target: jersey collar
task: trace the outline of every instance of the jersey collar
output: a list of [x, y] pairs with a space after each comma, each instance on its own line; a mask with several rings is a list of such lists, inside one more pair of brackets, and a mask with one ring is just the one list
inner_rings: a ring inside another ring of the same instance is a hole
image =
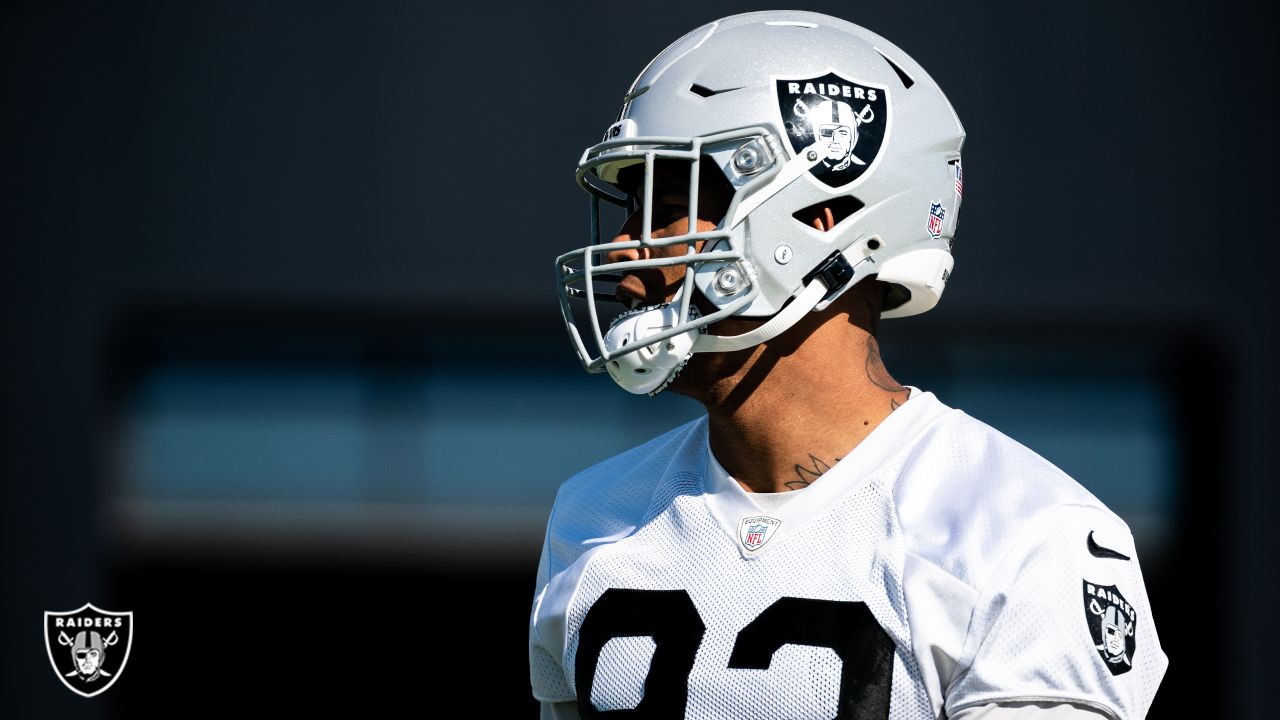
[[[779, 507], [763, 507], [752, 500], [753, 493], [746, 492], [727, 472], [710, 451], [706, 425], [702, 427], [706, 467], [704, 475], [704, 497], [709, 510], [736, 545], [744, 558], [753, 558], [784, 541], [786, 536], [843, 495], [861, 486], [871, 478], [879, 467], [936, 418], [950, 410], [931, 393], [912, 387], [908, 401], [891, 413], [861, 442], [809, 487], [787, 493], [794, 496]], [[741, 537], [744, 518], [765, 517], [778, 523], [767, 523], [772, 532], [763, 545], [752, 551]]]

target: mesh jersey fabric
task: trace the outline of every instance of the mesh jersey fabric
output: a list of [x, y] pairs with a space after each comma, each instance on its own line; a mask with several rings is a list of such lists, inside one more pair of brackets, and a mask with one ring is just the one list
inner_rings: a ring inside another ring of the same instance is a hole
[[[580, 714], [638, 707], [658, 715], [691, 719], [881, 717], [899, 720], [946, 717], [969, 707], [1012, 701], [1071, 702], [1122, 720], [1144, 717], [1167, 664], [1154, 627], [1131, 535], [1123, 522], [1059, 469], [996, 430], [919, 392], [889, 416], [857, 447], [793, 500], [762, 511], [732, 479], [709, 472], [705, 416], [580, 473], [561, 487], [549, 521], [530, 622], [530, 669], [534, 697], [547, 704], [578, 702]], [[764, 515], [774, 522], [766, 541], [752, 550], [742, 531], [745, 519]], [[1097, 558], [1088, 548], [1095, 542], [1115, 554]]]
[[[995, 703], [964, 708], [954, 715], [948, 716], [948, 720], [1104, 720], [1110, 716], [1097, 710], [1078, 705], [1054, 702], [1025, 702]], [[576, 703], [542, 703], [540, 716], [544, 720], [579, 720]]]

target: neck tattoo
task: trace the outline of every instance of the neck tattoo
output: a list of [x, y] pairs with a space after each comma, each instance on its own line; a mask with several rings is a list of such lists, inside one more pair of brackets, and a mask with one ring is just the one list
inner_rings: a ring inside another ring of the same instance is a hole
[[[811, 453], [808, 453], [808, 465], [799, 463], [794, 465], [796, 479], [785, 482], [784, 486], [791, 490], [797, 490], [808, 486], [831, 468], [830, 464]], [[834, 462], [838, 463], [842, 458], [836, 457]]]
[[868, 380], [876, 387], [891, 394], [889, 399], [891, 412], [906, 402], [910, 395], [910, 390], [899, 383], [889, 374], [883, 363], [876, 339], [870, 335], [867, 339], [865, 369]]

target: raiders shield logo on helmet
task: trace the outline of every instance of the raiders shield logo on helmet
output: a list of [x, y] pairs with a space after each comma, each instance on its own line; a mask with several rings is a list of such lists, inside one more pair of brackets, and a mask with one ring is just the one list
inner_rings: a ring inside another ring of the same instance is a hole
[[44, 612], [46, 647], [50, 661], [60, 680], [72, 691], [85, 697], [93, 697], [105, 691], [117, 681], [128, 659], [131, 646], [133, 623], [133, 612], [116, 612], [101, 610], [88, 603], [77, 610], [65, 612]]
[[889, 102], [885, 87], [856, 82], [829, 70], [825, 75], [805, 78], [776, 78], [777, 97], [783, 125], [792, 148], [798, 154], [814, 153], [810, 157], [821, 160], [809, 170], [812, 176], [831, 188], [842, 188], [856, 181], [871, 169], [879, 155], [889, 128]]
[[1086, 617], [1095, 648], [1112, 674], [1117, 676], [1132, 670], [1132, 659], [1136, 650], [1136, 612], [1114, 585], [1104, 586], [1086, 581], [1084, 583], [1084, 600]]

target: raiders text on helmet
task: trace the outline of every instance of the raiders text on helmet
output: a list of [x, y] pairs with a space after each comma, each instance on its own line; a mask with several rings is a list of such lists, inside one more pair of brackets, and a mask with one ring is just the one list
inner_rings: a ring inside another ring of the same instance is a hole
[[[656, 393], [666, 386], [693, 353], [744, 349], [778, 336], [809, 311], [820, 310], [854, 284], [873, 276], [896, 287], [881, 317], [899, 317], [925, 312], [937, 303], [952, 268], [951, 250], [962, 192], [960, 153], [965, 133], [946, 97], [922, 68], [893, 44], [857, 25], [818, 13], [772, 11], [730, 16], [687, 33], [651, 61], [626, 93], [619, 118], [580, 159], [576, 179], [592, 196], [591, 244], [556, 258], [557, 276], [566, 328], [585, 367], [592, 372], [607, 370], [627, 391]], [[720, 173], [733, 190], [727, 213], [713, 231], [654, 238], [652, 187], [656, 162], [686, 162], [690, 172], [689, 215], [696, 218], [700, 173]], [[637, 311], [618, 306], [606, 313], [616, 283], [629, 272], [666, 266], [682, 266], [685, 280], [669, 303]], [[640, 239], [616, 243], [600, 225], [601, 201], [644, 212]], [[751, 332], [730, 337], [707, 334], [706, 326], [732, 315], [770, 319]], [[838, 209], [835, 226], [824, 232], [798, 219], [805, 209], [823, 206]], [[687, 247], [685, 254], [618, 260], [618, 249]], [[620, 184], [620, 171], [633, 167], [644, 174], [638, 186]], [[699, 314], [692, 301], [696, 290], [716, 309]]]

